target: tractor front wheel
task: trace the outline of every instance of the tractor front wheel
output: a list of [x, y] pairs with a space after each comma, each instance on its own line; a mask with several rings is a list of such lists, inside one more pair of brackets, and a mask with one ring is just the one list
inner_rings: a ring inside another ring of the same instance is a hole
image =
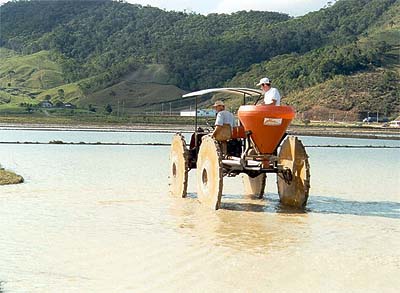
[[178, 197], [186, 197], [187, 193], [188, 175], [188, 169], [189, 171], [188, 163], [189, 159], [189, 154], [184, 137], [180, 134], [175, 134], [172, 139], [170, 155], [170, 191], [171, 195]]
[[201, 203], [213, 209], [218, 210], [220, 206], [223, 186], [223, 178], [222, 155], [218, 142], [210, 136], [204, 136], [199, 150], [197, 164], [197, 188], [198, 198]]

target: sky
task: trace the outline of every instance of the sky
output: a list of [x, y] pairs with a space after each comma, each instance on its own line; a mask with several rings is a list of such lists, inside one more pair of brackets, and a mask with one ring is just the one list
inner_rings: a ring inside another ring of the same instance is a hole
[[[249, 10], [270, 11], [286, 13], [292, 16], [300, 16], [312, 11], [318, 10], [326, 5], [331, 0], [202, 0], [198, 1], [190, 0], [126, 0], [126, 2], [157, 7], [168, 10], [195, 12], [196, 13], [206, 14], [213, 13], [230, 13], [242, 10]], [[0, 0], [0, 4], [10, 1], [8, 0]]]
[[149, 5], [170, 10], [182, 11], [185, 10], [203, 14], [214, 13], [230, 13], [242, 10], [248, 10], [271, 11], [286, 13], [292, 16], [300, 16], [312, 11], [318, 10], [328, 3], [329, 0], [203, 0], [199, 1], [187, 0], [128, 0], [127, 2], [140, 4], [143, 5]]

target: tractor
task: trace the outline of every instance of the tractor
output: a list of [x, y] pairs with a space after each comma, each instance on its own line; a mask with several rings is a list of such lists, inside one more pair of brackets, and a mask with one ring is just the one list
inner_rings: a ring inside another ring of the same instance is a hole
[[[173, 136], [170, 154], [170, 193], [175, 197], [187, 197], [188, 175], [189, 170], [196, 169], [197, 191], [198, 198], [201, 203], [213, 209], [220, 209], [224, 177], [233, 177], [242, 174], [246, 194], [262, 198], [265, 190], [267, 173], [277, 173], [277, 186], [281, 204], [296, 208], [304, 208], [307, 202], [310, 186], [310, 168], [307, 153], [301, 141], [297, 137], [288, 135], [286, 131], [295, 116], [294, 107], [288, 106], [262, 105], [257, 102], [264, 96], [261, 90], [246, 88], [217, 88], [203, 90], [185, 94], [183, 98], [195, 98], [195, 128], [188, 145], [182, 133], [177, 133]], [[237, 112], [238, 120], [238, 125], [232, 128], [232, 137], [227, 143], [227, 150], [225, 154], [221, 150], [221, 143], [213, 138], [210, 133], [198, 126], [197, 111], [199, 100], [202, 96], [218, 93], [243, 95], [243, 101]], [[250, 100], [256, 100], [251, 104], [246, 104]]]

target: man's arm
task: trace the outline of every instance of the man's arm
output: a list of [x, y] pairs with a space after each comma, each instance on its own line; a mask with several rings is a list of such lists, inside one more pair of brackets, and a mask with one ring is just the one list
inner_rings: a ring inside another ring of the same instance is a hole
[[272, 95], [271, 100], [272, 102], [268, 104], [270, 105], [276, 105], [278, 100], [279, 98], [280, 100], [280, 94], [278, 90], [274, 88], [272, 90], [273, 97]]

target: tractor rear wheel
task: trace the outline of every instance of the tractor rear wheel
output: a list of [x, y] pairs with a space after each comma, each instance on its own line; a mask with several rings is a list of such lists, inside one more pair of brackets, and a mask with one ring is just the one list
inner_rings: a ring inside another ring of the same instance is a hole
[[210, 136], [204, 136], [199, 150], [197, 164], [197, 188], [198, 198], [201, 203], [213, 209], [218, 210], [220, 206], [223, 186], [223, 178], [222, 155], [218, 142]]
[[253, 178], [246, 174], [243, 175], [243, 182], [245, 191], [245, 195], [246, 195], [259, 198], [259, 199], [263, 198], [264, 193], [266, 185], [266, 175], [267, 174], [263, 173]]
[[282, 144], [279, 154], [278, 165], [282, 165], [283, 170], [277, 174], [277, 179], [278, 191], [281, 203], [288, 206], [299, 208], [303, 207], [306, 205], [309, 194], [310, 182], [310, 167], [306, 151], [301, 141], [297, 137], [289, 136]]
[[170, 191], [171, 195], [178, 197], [186, 197], [187, 193], [188, 175], [188, 169], [189, 171], [188, 163], [189, 159], [189, 154], [184, 137], [179, 133], [174, 135], [172, 141], [171, 145], [170, 158]]

